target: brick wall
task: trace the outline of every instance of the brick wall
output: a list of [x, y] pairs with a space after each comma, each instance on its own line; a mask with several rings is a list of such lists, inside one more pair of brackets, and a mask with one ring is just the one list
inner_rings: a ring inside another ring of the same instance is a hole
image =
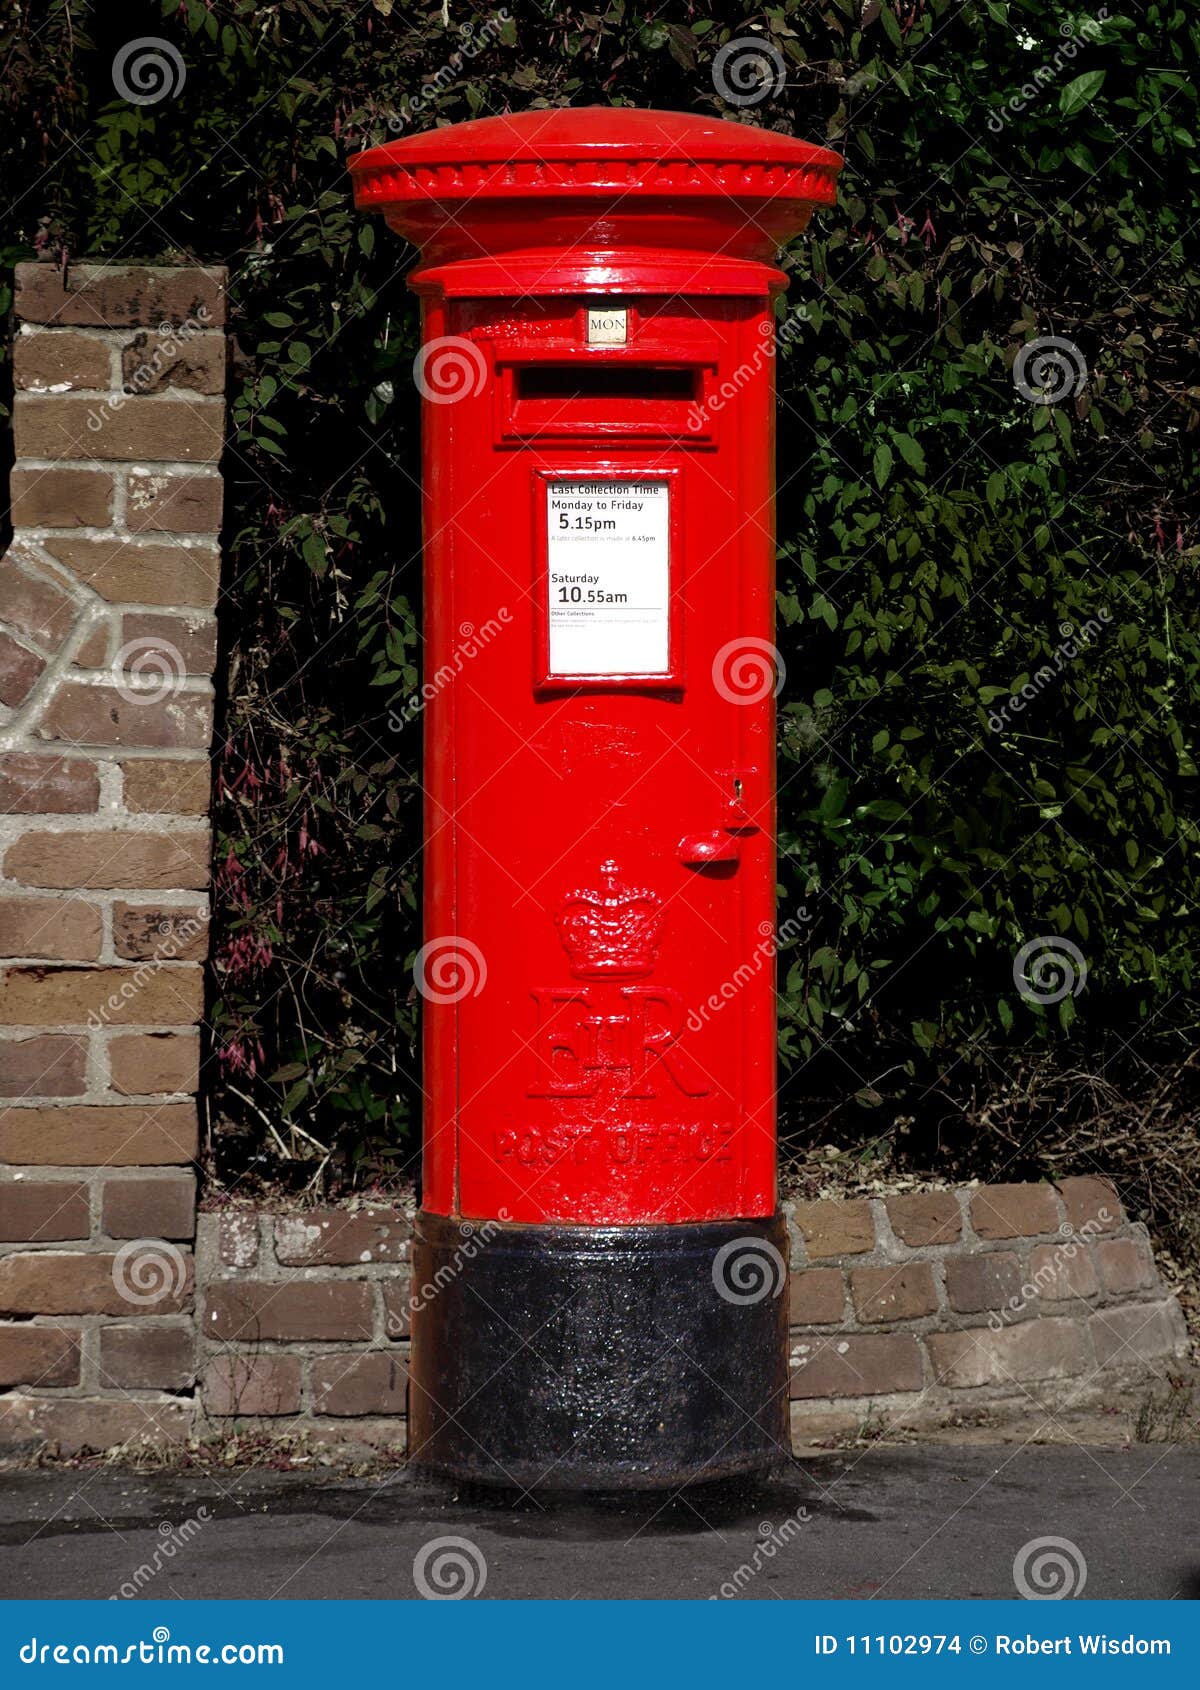
[[1186, 1355], [1186, 1332], [1178, 1301], [1163, 1288], [1143, 1226], [1130, 1221], [1110, 1182], [1085, 1175], [1050, 1184], [999, 1185], [870, 1199], [819, 1201], [793, 1204], [794, 1252], [791, 1288], [793, 1436], [802, 1439], [852, 1431], [866, 1423], [905, 1426], [935, 1425], [986, 1417], [1038, 1422], [1067, 1409], [1101, 1403], [1121, 1384], [1140, 1387]]
[[141, 1434], [180, 1437], [190, 1424], [194, 1371], [191, 1311], [198, 1075], [209, 860], [207, 822], [221, 491], [225, 356], [223, 272], [199, 268], [72, 267], [18, 266], [13, 349], [16, 462], [10, 485], [14, 543], [0, 561], [0, 1359], [0, 1441], [107, 1444]]
[[410, 1290], [407, 1266], [412, 1214], [404, 1209], [368, 1204], [356, 1209], [310, 1210], [293, 1214], [259, 1213], [241, 1208], [201, 1216], [197, 1240], [199, 1292], [200, 1405], [205, 1426], [218, 1431], [236, 1419], [303, 1426], [319, 1437], [404, 1449]]
[[[1124, 1389], [1129, 1403], [1184, 1356], [1187, 1340], [1178, 1304], [1163, 1288], [1143, 1226], [1130, 1221], [1110, 1183], [1089, 1176], [1051, 1185], [1026, 1184], [787, 1204], [794, 1246], [790, 1277], [792, 1425], [797, 1443], [874, 1429], [931, 1428], [980, 1419], [1034, 1429], [1064, 1410], [1112, 1400]], [[371, 1208], [268, 1215], [243, 1208], [201, 1217], [197, 1253], [203, 1425], [220, 1430], [239, 1420], [341, 1441], [403, 1448], [409, 1298], [432, 1293], [410, 1285], [405, 1265], [411, 1218], [403, 1209]], [[783, 1288], [779, 1277], [764, 1277], [764, 1294]]]

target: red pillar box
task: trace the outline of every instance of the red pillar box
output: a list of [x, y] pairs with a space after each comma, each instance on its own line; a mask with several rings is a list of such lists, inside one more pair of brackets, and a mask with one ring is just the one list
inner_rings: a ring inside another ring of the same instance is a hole
[[357, 201], [421, 249], [410, 283], [423, 301], [425, 624], [425, 945], [417, 963], [424, 1015], [424, 1198], [415, 1247], [411, 1443], [414, 1464], [459, 1478], [553, 1490], [653, 1486], [762, 1470], [786, 1456], [786, 1233], [776, 1204], [774, 967], [773, 296], [786, 284], [773, 256], [833, 194], [838, 156], [770, 131], [683, 114], [587, 107], [484, 119], [372, 149], [351, 161]]

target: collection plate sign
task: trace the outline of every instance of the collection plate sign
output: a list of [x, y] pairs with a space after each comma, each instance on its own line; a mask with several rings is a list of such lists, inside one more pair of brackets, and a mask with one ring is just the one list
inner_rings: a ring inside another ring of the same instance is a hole
[[662, 675], [670, 668], [670, 630], [669, 485], [665, 479], [619, 481], [574, 479], [547, 482], [547, 609], [551, 676]]

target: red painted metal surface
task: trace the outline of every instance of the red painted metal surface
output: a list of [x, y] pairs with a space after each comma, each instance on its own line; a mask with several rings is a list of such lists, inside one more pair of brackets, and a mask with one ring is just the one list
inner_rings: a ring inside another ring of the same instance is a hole
[[588, 108], [482, 120], [377, 148], [352, 161], [357, 198], [423, 249], [412, 283], [423, 297], [426, 762], [424, 1208], [443, 1214], [591, 1224], [764, 1217], [775, 1211], [774, 832], [774, 693], [764, 654], [773, 635], [773, 295], [785, 281], [768, 260], [833, 193], [837, 156], [772, 132], [680, 114]]

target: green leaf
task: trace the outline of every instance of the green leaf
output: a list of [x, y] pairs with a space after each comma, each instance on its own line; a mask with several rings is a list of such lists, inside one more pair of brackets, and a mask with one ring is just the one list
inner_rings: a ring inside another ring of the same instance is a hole
[[311, 534], [304, 539], [301, 549], [304, 559], [314, 574], [320, 576], [324, 575], [328, 566], [328, 552], [325, 542], [319, 535]]
[[307, 1064], [299, 1061], [284, 1064], [267, 1076], [271, 1083], [282, 1083], [294, 1080], [308, 1072]]
[[1059, 105], [1060, 113], [1064, 116], [1072, 116], [1093, 100], [1105, 81], [1106, 71], [1102, 69], [1085, 72], [1070, 81], [1060, 92]]
[[893, 442], [905, 462], [920, 474], [925, 474], [925, 458], [923, 450], [916, 440], [909, 435], [904, 433], [893, 435]]

